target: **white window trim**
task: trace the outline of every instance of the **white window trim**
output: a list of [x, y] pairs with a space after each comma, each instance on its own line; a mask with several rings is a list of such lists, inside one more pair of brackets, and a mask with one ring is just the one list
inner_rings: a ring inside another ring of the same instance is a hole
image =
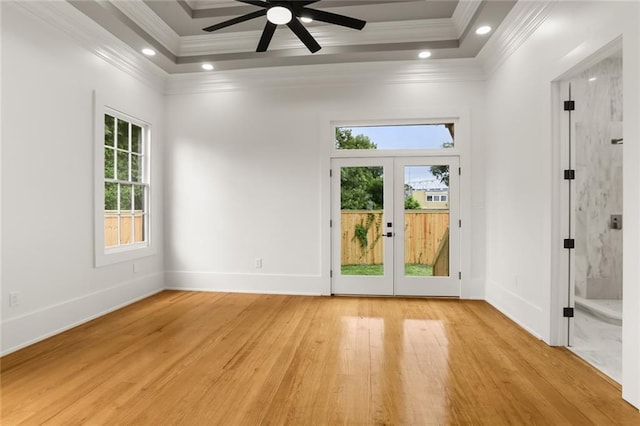
[[[153, 243], [152, 228], [153, 215], [152, 206], [152, 194], [153, 190], [151, 179], [152, 160], [151, 153], [151, 123], [123, 112], [127, 108], [122, 108], [104, 97], [99, 92], [94, 92], [94, 230], [94, 256], [95, 268], [138, 259], [156, 254], [156, 249]], [[104, 114], [113, 114], [145, 128], [144, 137], [144, 155], [146, 159], [146, 167], [144, 167], [144, 180], [148, 184], [146, 236], [146, 242], [114, 247], [105, 248], [104, 233], [105, 222], [104, 216]]]

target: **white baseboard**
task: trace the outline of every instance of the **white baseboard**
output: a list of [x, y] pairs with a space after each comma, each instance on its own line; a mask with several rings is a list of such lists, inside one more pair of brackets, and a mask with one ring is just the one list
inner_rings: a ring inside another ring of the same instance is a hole
[[470, 300], [485, 300], [485, 279], [480, 279], [474, 278], [470, 280], [470, 285], [463, 286], [461, 290], [461, 299]]
[[305, 275], [246, 274], [207, 272], [167, 271], [165, 275], [165, 288], [172, 290], [247, 293], [302, 295], [330, 295], [329, 279], [321, 276]]
[[487, 281], [486, 294], [486, 301], [517, 324], [535, 337], [548, 343], [540, 332], [534, 329], [531, 324], [539, 323], [542, 315], [542, 309], [514, 293], [508, 290], [494, 282]]
[[2, 331], [2, 338], [0, 356], [3, 356], [99, 317], [164, 290], [164, 278], [162, 273], [155, 273], [121, 283], [112, 287], [45, 308], [3, 321], [1, 325]]

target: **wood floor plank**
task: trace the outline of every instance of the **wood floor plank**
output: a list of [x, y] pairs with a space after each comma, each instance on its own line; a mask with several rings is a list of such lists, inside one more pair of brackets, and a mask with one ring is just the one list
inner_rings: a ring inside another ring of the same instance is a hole
[[640, 425], [640, 413], [621, 399], [620, 387], [564, 348], [551, 348], [523, 330], [485, 302], [432, 299], [314, 297], [166, 291], [0, 359], [2, 425], [175, 425], [578, 425]]

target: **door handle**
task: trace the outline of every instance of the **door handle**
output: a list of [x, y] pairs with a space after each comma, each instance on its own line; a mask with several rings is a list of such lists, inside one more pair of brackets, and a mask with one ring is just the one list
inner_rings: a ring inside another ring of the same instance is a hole
[[383, 237], [392, 237], [394, 236], [393, 232], [387, 232], [386, 234], [382, 234]]

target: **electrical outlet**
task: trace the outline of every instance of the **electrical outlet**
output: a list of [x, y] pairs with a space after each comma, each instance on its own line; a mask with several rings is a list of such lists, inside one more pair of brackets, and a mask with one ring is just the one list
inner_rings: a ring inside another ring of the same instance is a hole
[[259, 269], [262, 268], [262, 258], [256, 258], [255, 261], [255, 268]]
[[19, 292], [10, 292], [9, 295], [9, 306], [11, 307], [15, 307], [19, 306]]

